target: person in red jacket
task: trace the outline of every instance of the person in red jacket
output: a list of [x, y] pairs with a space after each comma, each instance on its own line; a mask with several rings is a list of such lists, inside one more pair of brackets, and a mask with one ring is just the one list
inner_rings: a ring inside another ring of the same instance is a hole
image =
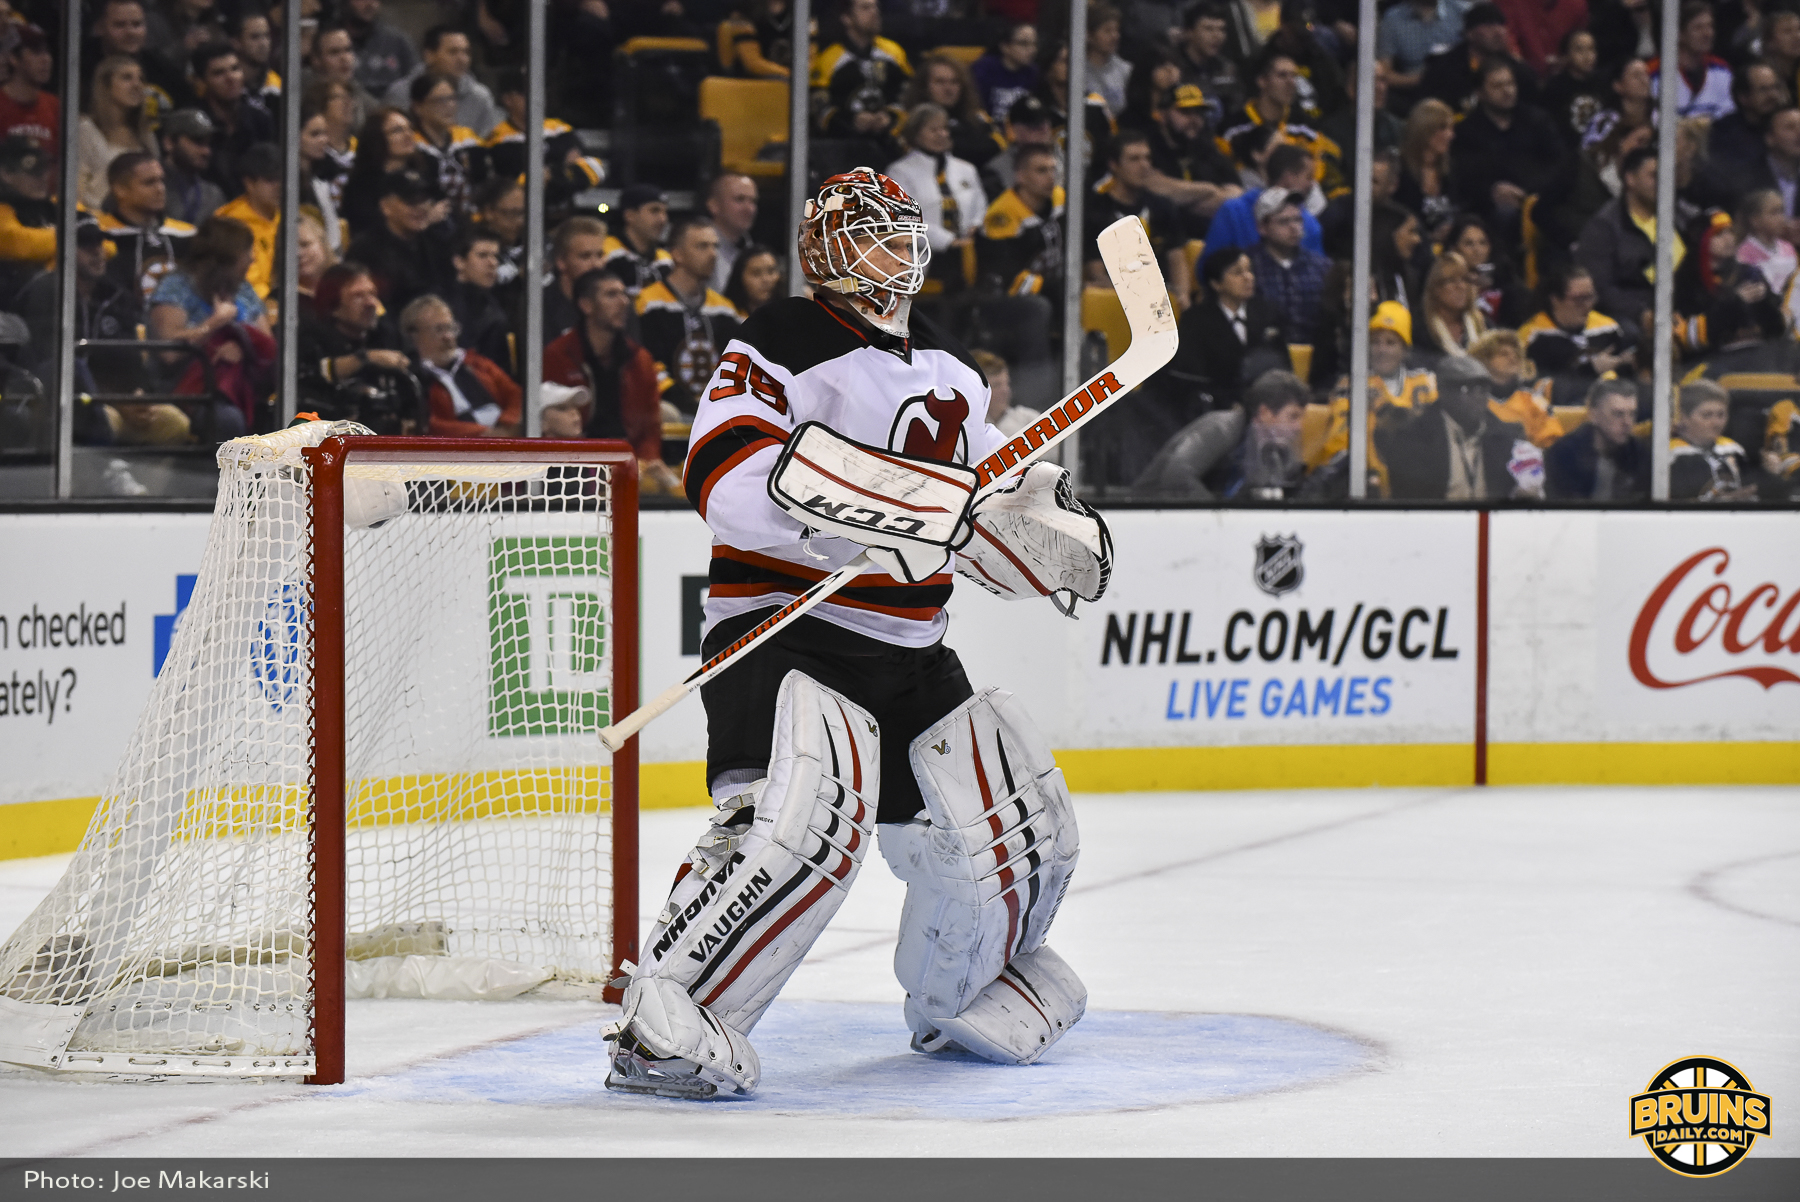
[[431, 435], [459, 437], [518, 437], [522, 430], [522, 393], [500, 366], [478, 352], [458, 347], [459, 328], [447, 303], [429, 293], [409, 303], [400, 315], [402, 336], [414, 348], [427, 389], [430, 414], [429, 431]]
[[655, 364], [647, 350], [626, 333], [632, 303], [624, 280], [609, 269], [601, 268], [586, 272], [574, 282], [573, 295], [583, 320], [550, 343], [544, 349], [543, 380], [587, 390], [589, 398], [583, 429], [584, 437], [625, 439], [636, 449], [644, 492], [680, 494], [680, 481], [662, 459], [662, 419]]

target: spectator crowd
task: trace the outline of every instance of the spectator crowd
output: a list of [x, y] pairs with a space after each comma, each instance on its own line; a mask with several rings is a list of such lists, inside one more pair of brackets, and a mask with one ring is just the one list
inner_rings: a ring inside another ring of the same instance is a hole
[[[1058, 391], [1067, 240], [1082, 241], [1084, 363], [1114, 355], [1094, 235], [1120, 216], [1145, 222], [1181, 314], [1181, 350], [1170, 367], [1083, 439], [1089, 482], [1166, 498], [1335, 498], [1363, 471], [1370, 495], [1397, 499], [1634, 501], [1648, 496], [1656, 246], [1673, 245], [1678, 394], [1671, 480], [1677, 499], [1792, 500], [1799, 486], [1800, 0], [1688, 0], [1679, 11], [1674, 229], [1656, 228], [1660, 5], [1642, 0], [1398, 0], [1381, 5], [1374, 78], [1358, 80], [1353, 0], [1126, 0], [1089, 6], [1085, 43], [1068, 45], [1068, 6], [1035, 0], [835, 0], [816, 9], [809, 78], [814, 176], [866, 162], [895, 177], [923, 207], [934, 257], [920, 305], [978, 350], [1001, 426], [1026, 424]], [[541, 363], [545, 433], [631, 440], [653, 492], [679, 494], [680, 434], [734, 331], [783, 286], [791, 248], [777, 178], [703, 166], [682, 180], [631, 170], [605, 206], [593, 199], [634, 46], [698, 45], [711, 75], [787, 80], [796, 34], [787, 0], [551, 0], [545, 162], [544, 347], [524, 346], [526, 6], [522, 1], [282, 0], [87, 0], [76, 140], [62, 145], [56, 3], [0, 0], [0, 337], [9, 377], [55, 383], [60, 308], [55, 246], [62, 204], [77, 205], [77, 445], [179, 447], [269, 428], [276, 417], [283, 106], [298, 105], [298, 408], [390, 429], [473, 437], [521, 432], [525, 357]], [[1369, 329], [1350, 329], [1357, 91], [1374, 95]], [[1351, 343], [1367, 338], [1369, 460], [1348, 463]], [[43, 443], [42, 406], [0, 405], [0, 451]], [[305, 67], [296, 81], [274, 68], [287, 19], [299, 19]], [[1069, 96], [1070, 52], [1085, 55], [1087, 95]], [[74, 196], [59, 198], [62, 153], [76, 155]], [[1067, 229], [1070, 190], [1083, 193], [1084, 229]], [[1078, 179], [1067, 168], [1071, 138], [1085, 150]]]

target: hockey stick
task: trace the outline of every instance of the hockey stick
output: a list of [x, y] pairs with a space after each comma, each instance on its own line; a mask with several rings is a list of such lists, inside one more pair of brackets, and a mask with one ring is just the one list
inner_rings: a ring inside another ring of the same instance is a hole
[[[1143, 224], [1135, 217], [1125, 217], [1106, 228], [1097, 236], [1100, 253], [1132, 331], [1132, 342], [1121, 357], [1044, 413], [1041, 419], [976, 465], [980, 483], [977, 500], [1007, 485], [1009, 478], [1044, 457], [1114, 400], [1142, 384], [1174, 356], [1179, 336], [1164, 278]], [[615, 752], [634, 734], [757, 645], [819, 605], [872, 565], [866, 554], [861, 554], [779, 609], [689, 675], [629, 715], [598, 732], [601, 742]]]

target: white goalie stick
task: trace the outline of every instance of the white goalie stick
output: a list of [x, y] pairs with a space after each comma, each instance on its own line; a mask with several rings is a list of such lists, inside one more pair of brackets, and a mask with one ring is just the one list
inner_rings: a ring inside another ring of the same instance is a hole
[[[1137, 217], [1124, 217], [1104, 229], [1097, 238], [1100, 254], [1123, 308], [1133, 338], [1128, 348], [1117, 360], [1046, 411], [1038, 421], [976, 465], [980, 484], [975, 500], [1006, 486], [1012, 476], [1039, 460], [1119, 398], [1144, 383], [1174, 356], [1178, 343], [1177, 326], [1166, 283], [1144, 226]], [[633, 735], [707, 681], [726, 670], [743, 655], [833, 595], [872, 564], [866, 554], [861, 554], [779, 609], [682, 680], [630, 714], [599, 732], [601, 742], [615, 752]]]

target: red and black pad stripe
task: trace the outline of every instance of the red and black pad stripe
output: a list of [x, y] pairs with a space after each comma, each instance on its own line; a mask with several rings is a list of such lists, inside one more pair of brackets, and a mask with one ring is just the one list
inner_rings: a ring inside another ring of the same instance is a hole
[[[714, 548], [709, 574], [709, 594], [719, 598], [770, 596], [784, 593], [798, 596], [828, 574], [770, 557], [722, 546]], [[935, 618], [950, 598], [954, 578], [948, 573], [937, 574], [918, 584], [908, 584], [879, 573], [865, 573], [823, 603], [844, 606], [912, 620], [929, 621]]]
[[[1019, 939], [1021, 946], [1029, 936], [1031, 920], [1041, 893], [1040, 871], [1042, 860], [1037, 847], [1037, 836], [1028, 824], [1020, 827], [1028, 840], [1025, 855], [1028, 866], [1028, 893], [1019, 928]], [[1018, 792], [1000, 731], [995, 730], [996, 747], [1007, 795], [1014, 795]], [[1023, 820], [1029, 815], [1024, 799], [1021, 795], [1015, 802]], [[1017, 948], [1009, 940], [1008, 949], [1009, 957]]]
[[1013, 887], [1014, 875], [1012, 867], [1007, 863], [1008, 857], [1004, 839], [1005, 829], [994, 809], [994, 800], [979, 746], [979, 741], [972, 717], [969, 724], [976, 777], [983, 804], [983, 812], [987, 814], [990, 831], [997, 842], [993, 849], [999, 869], [999, 881], [1003, 892], [1002, 897], [1008, 916], [1008, 929], [1005, 946], [1010, 957], [1018, 939], [1020, 912], [1019, 900]]
[[732, 418], [710, 431], [690, 449], [684, 472], [684, 489], [689, 500], [704, 519], [712, 489], [726, 474], [753, 454], [767, 447], [785, 445], [788, 432], [760, 417], [745, 415]]

